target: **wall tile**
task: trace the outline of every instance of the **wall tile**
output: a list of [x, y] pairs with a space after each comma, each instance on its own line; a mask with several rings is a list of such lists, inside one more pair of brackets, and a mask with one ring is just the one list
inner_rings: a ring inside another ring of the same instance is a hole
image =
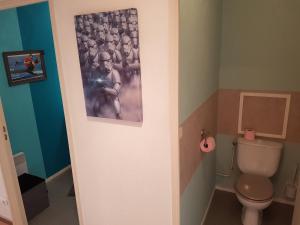
[[239, 100], [240, 96], [240, 91], [238, 90], [228, 90], [221, 89], [218, 93], [218, 133], [235, 135], [237, 133], [238, 125]]
[[[238, 125], [239, 104], [240, 94], [241, 90], [220, 89], [218, 93], [218, 133], [220, 134], [233, 135], [237, 135]], [[285, 93], [291, 94], [291, 100], [289, 117], [288, 119], [287, 136], [285, 141], [291, 142], [300, 143], [300, 92], [288, 92], [268, 91], [268, 93], [282, 93], [287, 94]], [[267, 129], [264, 127], [272, 127], [273, 125], [262, 123], [262, 129]], [[266, 92], [264, 91], [250, 91], [253, 92]], [[269, 120], [269, 124], [273, 121]]]
[[292, 93], [290, 111], [289, 116], [289, 120], [287, 130], [287, 141], [292, 142], [300, 143], [300, 92], [294, 92]]
[[199, 164], [205, 155], [204, 153], [200, 152], [199, 148], [199, 144], [201, 139], [201, 130], [203, 129], [207, 130], [210, 134], [214, 136], [217, 130], [217, 120], [216, 122], [217, 114], [217, 101], [218, 93], [216, 92], [208, 98], [191, 116], [182, 123], [183, 132], [183, 136], [180, 141], [180, 188], [182, 194], [191, 179]]

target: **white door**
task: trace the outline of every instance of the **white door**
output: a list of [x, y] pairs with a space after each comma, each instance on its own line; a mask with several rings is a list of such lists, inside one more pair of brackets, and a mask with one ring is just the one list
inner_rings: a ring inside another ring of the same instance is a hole
[[7, 194], [9, 204], [12, 218], [13, 225], [28, 225], [26, 217], [23, 203], [15, 169], [12, 152], [7, 130], [1, 99], [0, 100], [0, 163], [5, 187]]

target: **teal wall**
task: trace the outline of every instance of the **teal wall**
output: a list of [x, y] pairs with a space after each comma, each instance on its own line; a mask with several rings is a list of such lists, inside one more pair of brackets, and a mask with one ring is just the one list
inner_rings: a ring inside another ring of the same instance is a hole
[[21, 36], [24, 50], [35, 49], [39, 49], [44, 50], [45, 56], [45, 62], [47, 74], [47, 80], [30, 84], [30, 88], [40, 140], [47, 178], [70, 164], [69, 151], [61, 95], [60, 91], [57, 67], [52, 34], [50, 18], [49, 7], [47, 2], [42, 2], [44, 3], [35, 4], [17, 8]]
[[300, 15], [300, 5], [299, 1], [289, 1], [257, 0], [245, 1], [227, 0], [223, 1], [222, 36], [221, 62], [219, 87], [226, 89], [265, 90], [296, 91], [300, 91], [300, 65], [299, 61], [300, 57], [300, 31], [299, 27]]
[[[180, 117], [178, 122], [182, 123], [218, 89], [218, 78], [220, 58], [221, 29], [222, 0], [193, 0], [187, 1], [181, 0], [180, 3], [180, 66], [179, 95], [179, 111]], [[209, 199], [213, 192], [215, 184], [215, 169], [216, 165], [215, 161], [216, 157], [214, 153], [206, 155], [200, 163], [191, 180], [184, 191], [181, 196], [181, 225], [200, 225], [209, 202]]]
[[[28, 84], [11, 87], [8, 86], [6, 75], [4, 68], [3, 60], [1, 58], [0, 63], [0, 95], [2, 99], [4, 111], [13, 152], [17, 153], [22, 151], [25, 152], [30, 173], [42, 177], [46, 177], [37, 127], [34, 112], [33, 104], [31, 96], [30, 88]], [[0, 52], [22, 50], [22, 44], [18, 21], [17, 13], [15, 9], [0, 11], [0, 25], [1, 29], [0, 36]]]
[[196, 110], [206, 99], [218, 89], [218, 81], [220, 52], [221, 36], [221, 19], [222, 5], [220, 0], [192, 0], [188, 1], [180, 0], [180, 50], [180, 63], [179, 98], [179, 112], [180, 116], [179, 121], [182, 122], [190, 116], [192, 112]]

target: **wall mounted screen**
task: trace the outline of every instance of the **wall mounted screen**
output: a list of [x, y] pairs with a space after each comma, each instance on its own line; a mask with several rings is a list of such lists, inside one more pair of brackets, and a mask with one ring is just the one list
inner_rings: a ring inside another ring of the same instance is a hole
[[12, 86], [25, 83], [38, 81], [46, 79], [46, 72], [44, 58], [44, 52], [41, 50], [32, 50], [28, 51], [21, 51], [3, 52], [3, 58], [8, 80], [9, 85]]

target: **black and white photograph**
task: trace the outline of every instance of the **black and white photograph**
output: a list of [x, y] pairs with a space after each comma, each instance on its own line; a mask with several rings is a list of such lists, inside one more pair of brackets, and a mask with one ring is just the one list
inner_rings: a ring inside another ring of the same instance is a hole
[[132, 8], [128, 9], [80, 15], [75, 16], [75, 25], [82, 80], [84, 92], [87, 116], [115, 119], [128, 121], [139, 122], [143, 121], [142, 99], [141, 78], [141, 72], [139, 50], [139, 40], [138, 17], [137, 9]]

